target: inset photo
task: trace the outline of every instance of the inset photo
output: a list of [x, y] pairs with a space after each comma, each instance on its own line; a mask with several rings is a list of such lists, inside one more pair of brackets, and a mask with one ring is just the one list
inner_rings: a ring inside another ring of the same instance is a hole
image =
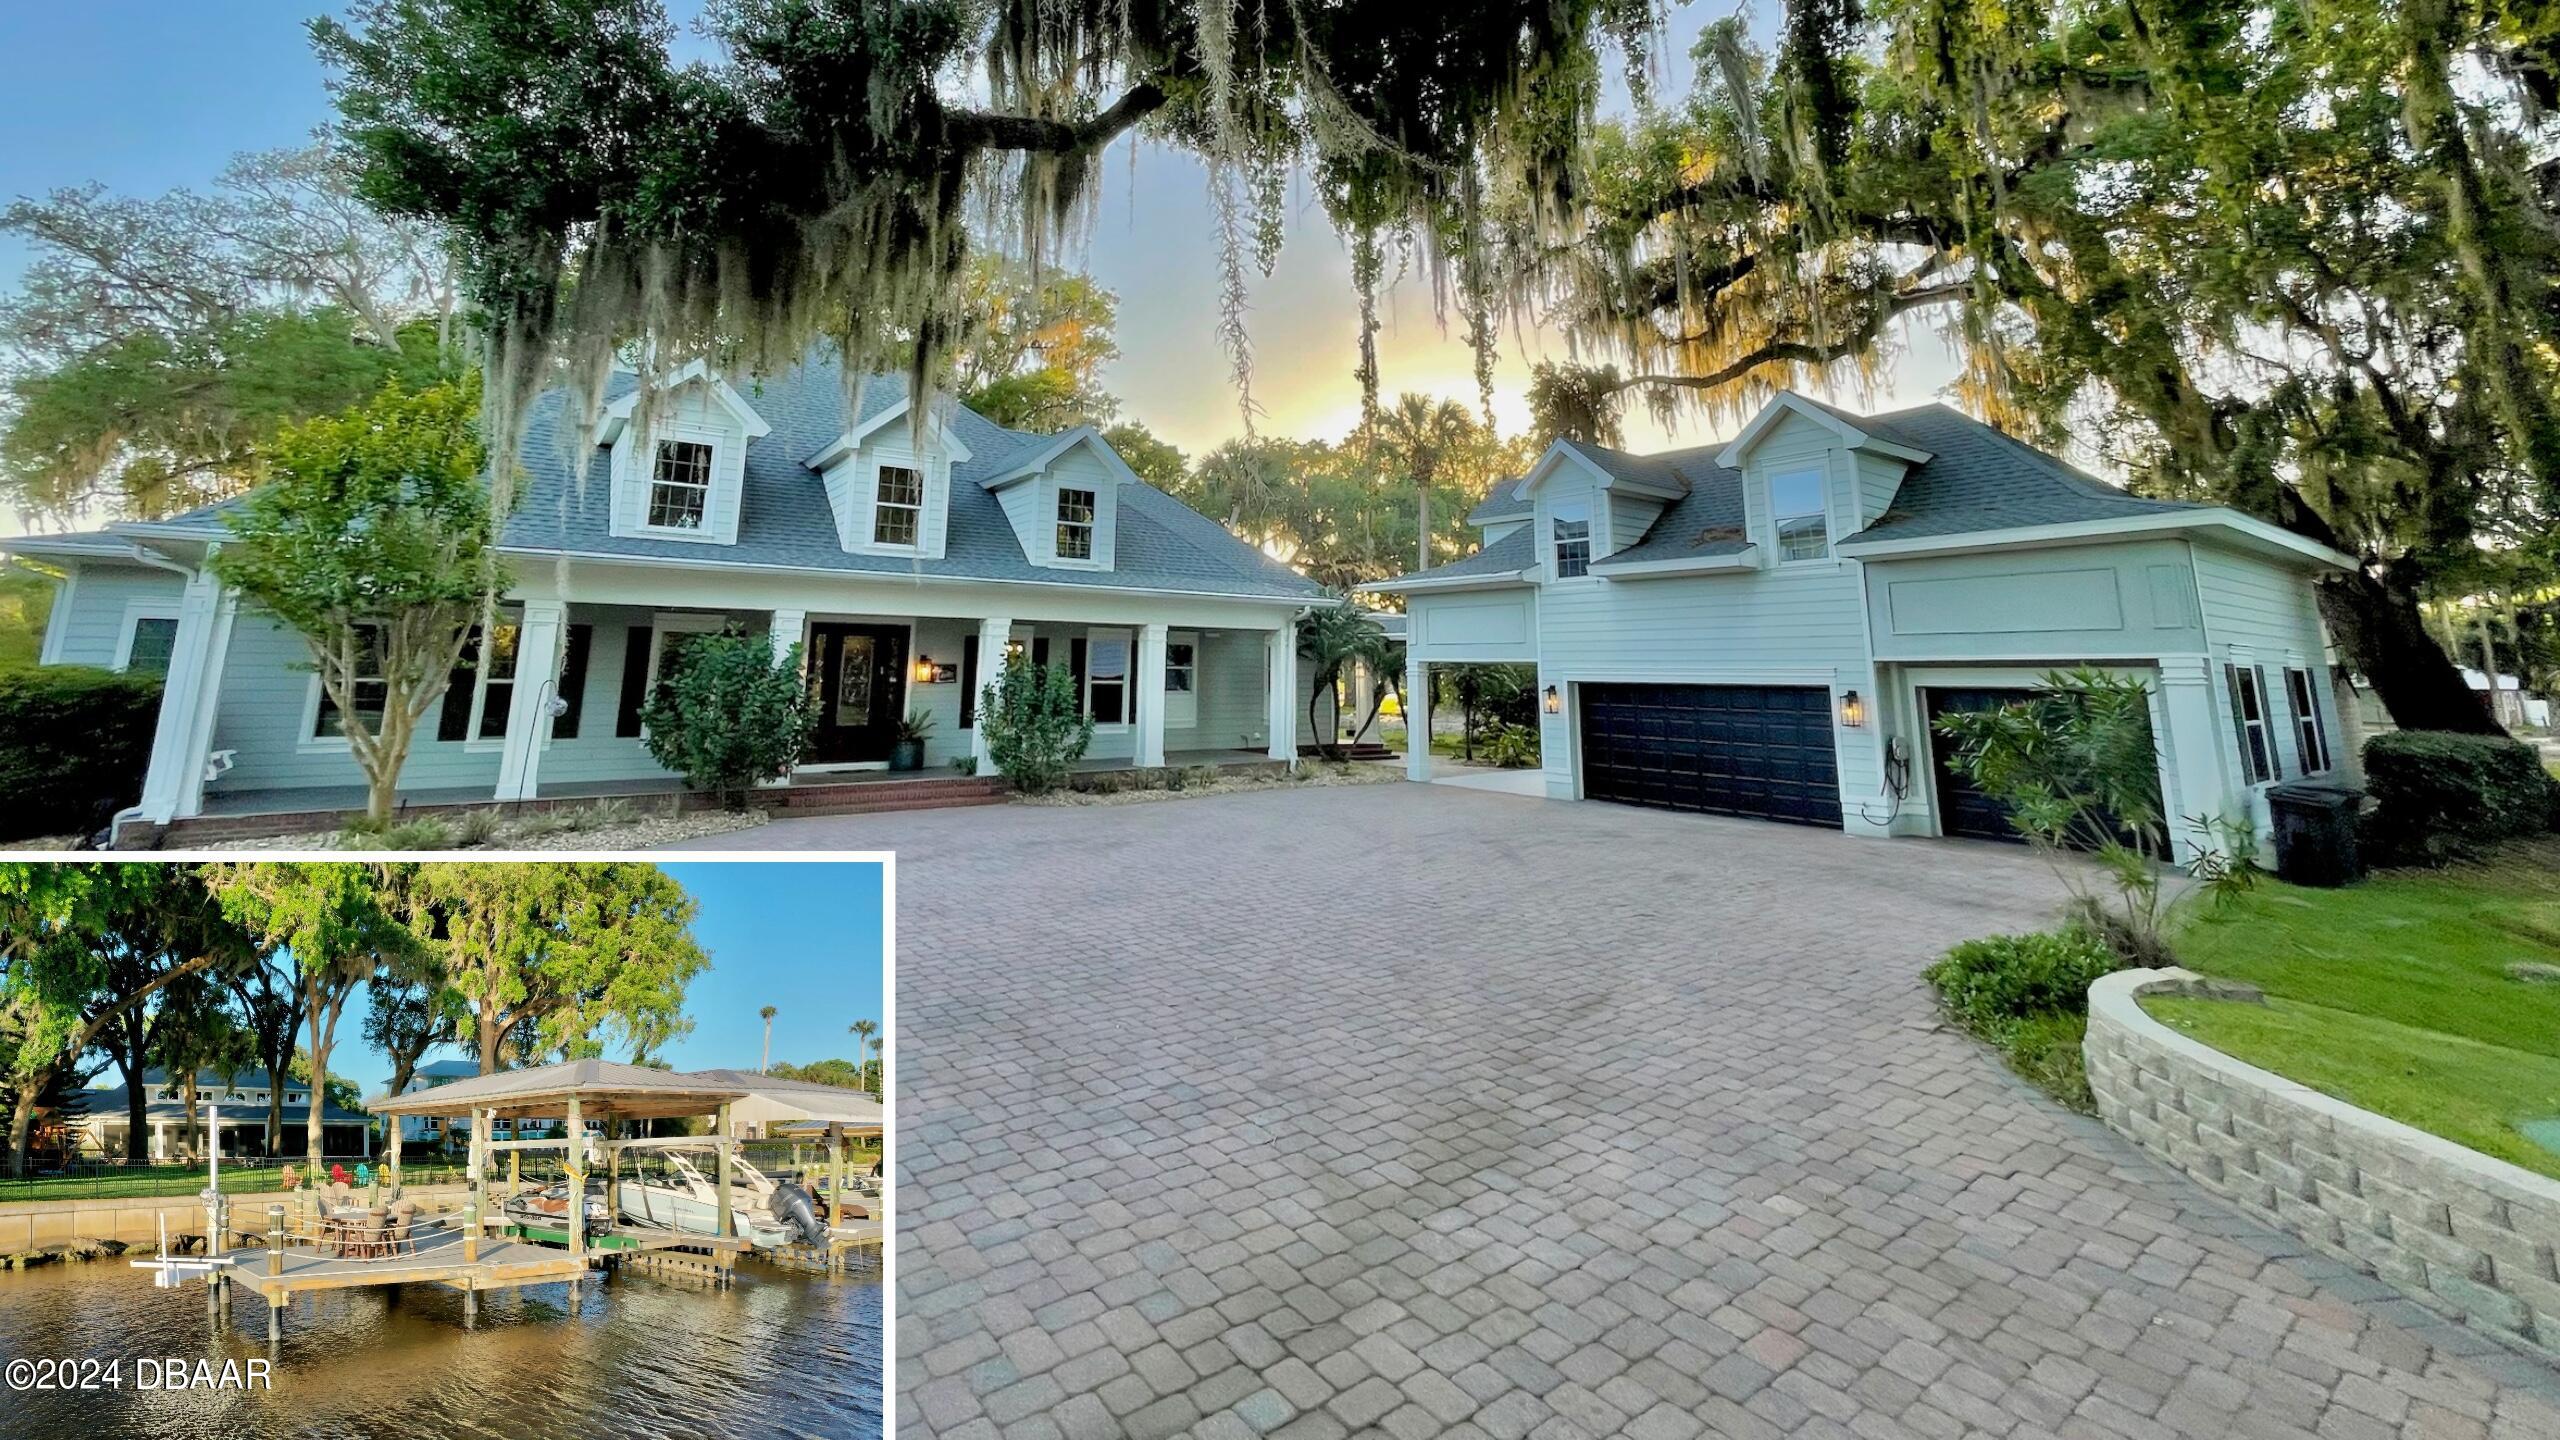
[[890, 864], [885, 860], [655, 865], [607, 858], [451, 863], [368, 860], [0, 864], [0, 1093], [9, 1120], [0, 1202], [0, 1363], [15, 1436], [115, 1434], [454, 1436], [883, 1434]]

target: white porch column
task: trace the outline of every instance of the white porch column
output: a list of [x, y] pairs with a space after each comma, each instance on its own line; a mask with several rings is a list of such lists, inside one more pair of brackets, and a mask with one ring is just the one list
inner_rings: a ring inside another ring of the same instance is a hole
[[1429, 666], [1409, 644], [1407, 652], [1405, 689], [1400, 698], [1404, 713], [1407, 747], [1406, 768], [1408, 781], [1426, 782], [1431, 778]]
[[177, 812], [183, 818], [201, 814], [228, 651], [236, 624], [239, 605], [238, 592], [225, 589], [217, 602], [194, 719], [188, 741], [190, 759]]
[[1148, 624], [1139, 629], [1136, 659], [1137, 702], [1134, 765], [1141, 767], [1160, 767], [1166, 764], [1165, 750], [1166, 664], [1169, 626], [1165, 624]]
[[771, 624], [771, 641], [774, 658], [778, 661], [788, 654], [792, 646], [804, 643], [806, 630], [807, 614], [805, 610], [778, 610], [773, 612]]
[[162, 826], [184, 813], [190, 796], [201, 797], [202, 776], [220, 684], [217, 631], [228, 648], [224, 590], [208, 567], [191, 576], [185, 588], [140, 804], [143, 819]]
[[1349, 737], [1348, 743], [1355, 745], [1375, 742], [1378, 721], [1375, 716], [1379, 678], [1368, 662], [1364, 660], [1352, 664], [1348, 677], [1351, 718], [1361, 728]]
[[2181, 864], [2191, 862], [2200, 851], [2199, 836], [2183, 822], [2186, 816], [2243, 815], [2248, 808], [2243, 786], [2235, 783], [2236, 741], [2230, 734], [2229, 710], [2213, 684], [2212, 663], [2206, 656], [2173, 656], [2159, 661], [2160, 693], [2157, 706], [2162, 794], [2174, 856]]
[[530, 599], [524, 602], [516, 656], [516, 701], [510, 708], [504, 739], [495, 799], [502, 802], [532, 799], [538, 794], [538, 770], [543, 746], [550, 737], [554, 719], [552, 711], [565, 634], [565, 601]]
[[1266, 633], [1267, 689], [1269, 740], [1267, 755], [1273, 759], [1286, 759], [1293, 767], [1298, 757], [1297, 723], [1305, 698], [1299, 694], [1294, 622]]
[[968, 683], [980, 693], [972, 699], [977, 721], [971, 732], [972, 753], [975, 758], [977, 773], [983, 777], [999, 774], [987, 742], [985, 690], [990, 686], [1000, 684], [1006, 661], [1013, 622], [1010, 617], [982, 618], [979, 634], [977, 673], [968, 678]]

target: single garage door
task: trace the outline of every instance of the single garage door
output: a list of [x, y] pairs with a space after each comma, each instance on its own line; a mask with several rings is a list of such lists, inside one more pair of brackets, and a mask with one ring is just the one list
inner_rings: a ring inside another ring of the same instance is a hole
[[1821, 687], [1588, 684], [1579, 685], [1583, 782], [1586, 797], [1663, 808], [1837, 827], [1842, 823], [1829, 692]]
[[1934, 764], [1934, 792], [1943, 835], [2024, 843], [2024, 838], [2009, 821], [2009, 806], [1983, 792], [1955, 762], [1956, 742], [1937, 730], [1936, 723], [1943, 715], [1995, 709], [2032, 698], [2033, 691], [2020, 689], [1948, 688], [1929, 687], [1923, 691]]

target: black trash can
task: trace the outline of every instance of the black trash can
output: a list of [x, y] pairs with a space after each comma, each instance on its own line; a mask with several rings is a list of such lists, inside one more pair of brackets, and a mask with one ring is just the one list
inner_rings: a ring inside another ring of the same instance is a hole
[[2277, 873], [2287, 882], [2304, 886], [2339, 887], [2361, 880], [2364, 872], [2356, 840], [2362, 792], [2330, 779], [2308, 778], [2276, 784], [2269, 791]]

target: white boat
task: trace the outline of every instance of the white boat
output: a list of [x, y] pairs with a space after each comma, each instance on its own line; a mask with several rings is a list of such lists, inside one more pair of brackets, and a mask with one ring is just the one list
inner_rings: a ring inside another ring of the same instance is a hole
[[[718, 1185], [684, 1153], [673, 1149], [654, 1152], [665, 1164], [663, 1170], [619, 1182], [620, 1211], [623, 1219], [688, 1233], [710, 1235], [718, 1233]], [[732, 1158], [732, 1211], [738, 1233], [762, 1249], [793, 1243], [822, 1243], [825, 1231], [808, 1194], [795, 1183], [771, 1179], [742, 1158]]]

